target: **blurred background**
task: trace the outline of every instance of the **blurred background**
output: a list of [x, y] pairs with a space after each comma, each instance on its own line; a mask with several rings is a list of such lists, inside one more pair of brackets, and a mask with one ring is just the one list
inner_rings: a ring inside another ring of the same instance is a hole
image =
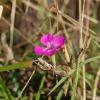
[[[67, 73], [72, 71], [76, 68], [77, 71], [77, 61], [79, 60], [86, 63], [86, 65], [82, 64], [84, 68], [82, 73], [82, 71], [78, 71], [78, 76], [74, 73], [60, 83], [58, 82], [65, 77], [61, 75], [56, 75], [52, 72], [41, 70], [37, 65], [33, 63], [33, 68], [11, 70], [11, 71], [0, 72], [0, 100], [17, 100], [21, 92], [22, 92], [20, 100], [70, 100], [74, 92], [76, 91], [76, 96], [73, 100], [100, 100], [100, 77], [99, 79], [100, 71], [99, 72], [100, 64], [100, 50], [100, 0], [0, 0], [0, 3], [3, 7], [3, 11], [2, 16], [0, 20], [0, 67], [15, 64], [24, 61], [28, 61], [36, 59], [39, 57], [34, 52], [34, 46], [39, 44], [40, 37], [44, 34], [51, 33], [55, 34], [60, 33], [64, 35], [65, 39], [65, 43], [64, 47], [60, 52], [55, 55], [55, 59], [53, 60], [49, 57], [44, 57], [47, 63], [54, 64], [56, 63], [57, 68], [59, 69], [59, 67], [66, 71], [66, 76], [70, 74]], [[23, 92], [22, 90], [26, 83], [32, 74], [33, 70], [37, 70], [36, 71], [28, 85]], [[75, 80], [77, 76], [79, 80], [76, 87], [74, 85]], [[54, 86], [55, 88], [51, 94], [47, 96], [47, 95]], [[85, 84], [85, 91], [82, 84]], [[90, 59], [97, 56], [99, 57]], [[74, 87], [74, 91], [72, 88]]]

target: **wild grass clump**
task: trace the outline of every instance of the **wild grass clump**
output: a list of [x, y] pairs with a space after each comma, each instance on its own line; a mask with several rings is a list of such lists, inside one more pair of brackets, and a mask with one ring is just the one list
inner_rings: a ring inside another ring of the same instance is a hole
[[1, 0], [0, 3], [0, 62], [0, 76], [0, 100], [42, 100], [61, 100], [65, 99], [72, 100], [85, 100], [89, 99], [93, 100], [100, 99], [100, 88], [99, 83], [100, 69], [99, 67], [100, 61], [99, 62], [100, 57], [100, 42], [99, 35], [100, 37], [99, 23], [100, 25], [99, 18], [99, 1], [89, 0]]

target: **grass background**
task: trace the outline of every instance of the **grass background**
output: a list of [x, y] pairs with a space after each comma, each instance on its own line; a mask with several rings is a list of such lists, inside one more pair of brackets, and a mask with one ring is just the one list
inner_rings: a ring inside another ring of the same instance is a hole
[[[100, 70], [100, 30], [100, 17], [99, 13], [100, 5], [100, 0], [0, 0], [0, 5], [4, 6], [3, 7], [3, 11], [2, 15], [0, 19], [0, 100], [58, 100], [96, 100], [100, 99]], [[58, 34], [60, 33], [64, 35], [65, 39], [65, 44], [60, 52], [55, 55], [51, 57], [43, 57], [35, 55], [33, 51], [35, 45], [40, 44], [39, 40], [43, 34], [47, 34], [48, 33]], [[42, 65], [40, 61], [36, 62], [37, 58], [39, 57], [45, 62], [49, 64], [55, 68], [52, 70], [48, 70], [49, 66]]]

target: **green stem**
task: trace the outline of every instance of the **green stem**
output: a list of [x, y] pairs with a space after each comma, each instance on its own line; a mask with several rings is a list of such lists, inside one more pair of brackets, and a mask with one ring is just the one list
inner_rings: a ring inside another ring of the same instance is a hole
[[76, 67], [77, 67], [76, 71], [76, 75], [74, 84], [72, 90], [72, 95], [71, 100], [75, 100], [76, 96], [76, 90], [78, 82], [80, 69], [79, 65], [79, 61], [77, 61], [77, 63]]

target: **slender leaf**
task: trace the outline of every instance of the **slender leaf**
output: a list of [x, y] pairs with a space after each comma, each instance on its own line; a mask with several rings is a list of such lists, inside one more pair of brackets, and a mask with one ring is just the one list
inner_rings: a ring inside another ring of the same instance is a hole
[[21, 62], [19, 63], [6, 66], [4, 66], [0, 67], [0, 72], [12, 70], [25, 68], [32, 67], [32, 61], [23, 61], [25, 62]]
[[41, 88], [42, 90], [45, 80], [45, 76], [42, 77], [44, 78], [42, 78], [40, 86], [38, 91], [36, 95], [36, 100], [40, 100]]
[[65, 82], [67, 78], [75, 72], [75, 70], [71, 70], [68, 75], [62, 78], [53, 88], [48, 94], [49, 95], [57, 88], [63, 83]]
[[49, 95], [57, 88], [63, 83], [65, 82], [65, 80], [69, 77], [65, 76], [67, 77], [63, 77], [53, 88], [48, 94]]
[[62, 97], [64, 93], [63, 89], [61, 89], [58, 94], [56, 100], [61, 100]]
[[83, 62], [80, 63], [80, 66], [84, 65], [91, 62], [95, 61], [100, 59], [100, 54], [99, 56], [93, 57], [88, 59]]
[[9, 90], [6, 86], [4, 82], [0, 76], [0, 100], [2, 99], [3, 100], [3, 99], [6, 100], [16, 100], [11, 94]]

